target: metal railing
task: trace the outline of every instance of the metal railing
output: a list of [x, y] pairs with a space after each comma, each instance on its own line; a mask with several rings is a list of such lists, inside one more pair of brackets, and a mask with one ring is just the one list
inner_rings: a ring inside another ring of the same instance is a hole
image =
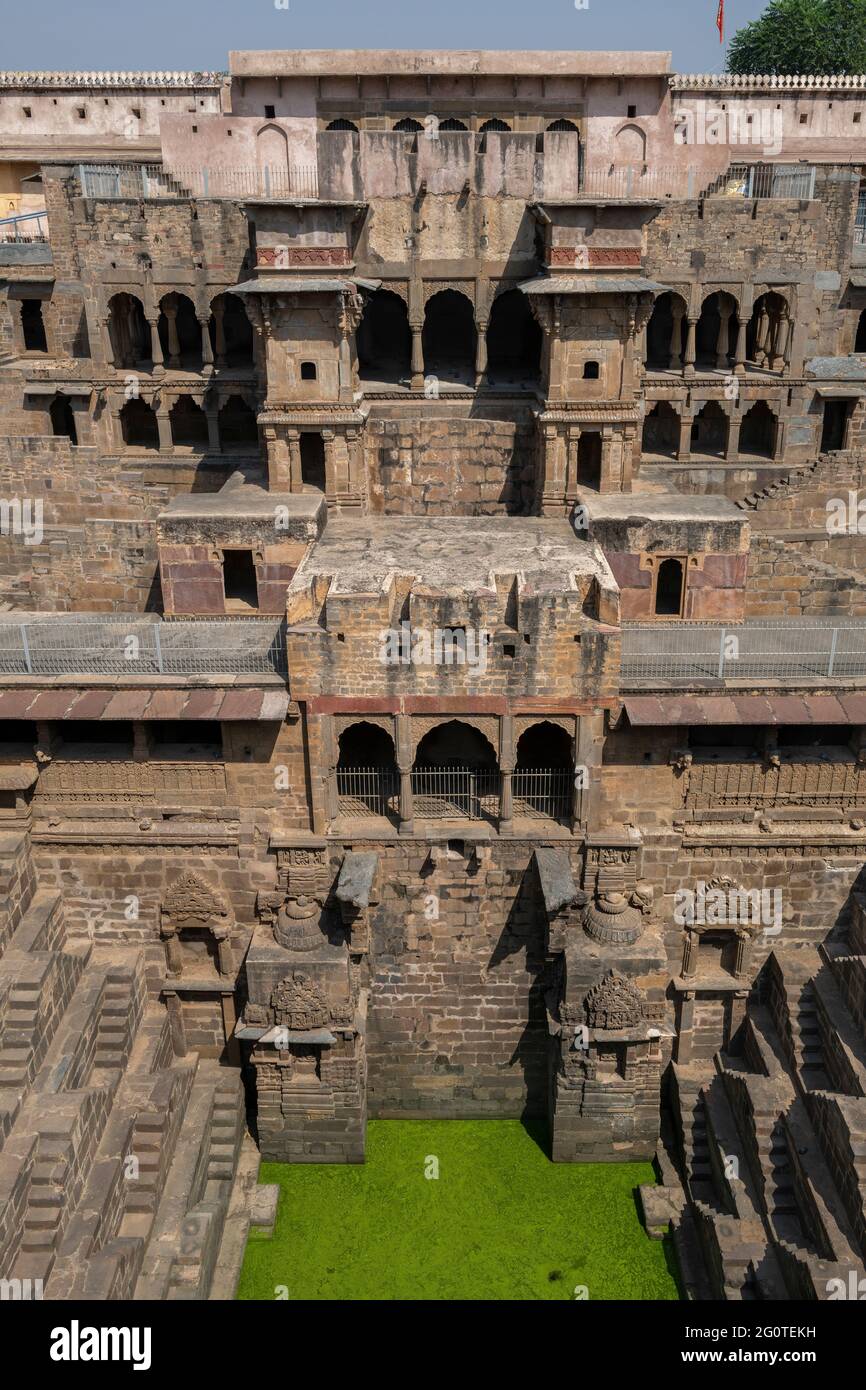
[[858, 198], [858, 204], [855, 221], [854, 238], [855, 244], [866, 244], [866, 192], [860, 191]]
[[83, 165], [77, 167], [77, 177], [83, 196], [100, 200], [128, 199], [201, 198], [226, 199], [295, 197], [315, 199], [318, 195], [318, 173], [315, 165], [245, 167], [171, 166], [148, 164], [115, 164]]
[[479, 769], [464, 767], [424, 767], [413, 769], [411, 776], [415, 815], [422, 819], [444, 819], [495, 820], [499, 817], [501, 783], [500, 772], [495, 769]]
[[286, 674], [284, 626], [277, 619], [189, 620], [163, 622], [135, 615], [116, 614], [93, 617], [73, 614], [22, 621], [0, 615], [0, 674], [43, 675], [179, 675]]
[[[17, 214], [0, 219], [0, 242], [46, 242], [48, 238], [47, 212], [43, 210]], [[35, 221], [35, 228], [31, 226]]]
[[396, 769], [383, 766], [371, 767], [337, 767], [338, 814], [351, 818], [362, 818], [372, 816], [393, 818], [399, 814], [399, 775]]
[[512, 786], [513, 796], [513, 814], [516, 818], [547, 819], [558, 821], [570, 820], [573, 813], [574, 803], [574, 771], [567, 769], [522, 769], [518, 767], [513, 774]]
[[[76, 165], [76, 175], [82, 196], [101, 200], [187, 198], [215, 199], [284, 198], [316, 199], [319, 195], [319, 170], [315, 162], [272, 166], [217, 166], [105, 162]], [[697, 166], [684, 164], [586, 165], [574, 165], [574, 190], [580, 197], [677, 200], [720, 197], [813, 199], [816, 175], [816, 167], [799, 164], [734, 164], [706, 184], [707, 174]], [[401, 149], [405, 146], [406, 136], [397, 132], [393, 137]]]
[[866, 621], [835, 622], [804, 619], [756, 620], [730, 625], [667, 622], [623, 624], [621, 685], [628, 687], [636, 684], [663, 685], [671, 683], [714, 684], [732, 681], [773, 681], [848, 680], [866, 677]]

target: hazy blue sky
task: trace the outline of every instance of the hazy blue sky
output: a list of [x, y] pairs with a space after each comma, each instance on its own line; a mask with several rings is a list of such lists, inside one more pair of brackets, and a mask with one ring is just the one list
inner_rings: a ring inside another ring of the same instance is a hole
[[[229, 49], [359, 47], [565, 49], [672, 49], [674, 68], [685, 73], [723, 70], [724, 54], [715, 26], [717, 0], [589, 0], [588, 8], [577, 8], [574, 0], [288, 0], [289, 9], [278, 9], [274, 0], [34, 0], [0, 0], [0, 67], [7, 69], [224, 69]], [[726, 36], [762, 12], [767, 0], [726, 0]]]

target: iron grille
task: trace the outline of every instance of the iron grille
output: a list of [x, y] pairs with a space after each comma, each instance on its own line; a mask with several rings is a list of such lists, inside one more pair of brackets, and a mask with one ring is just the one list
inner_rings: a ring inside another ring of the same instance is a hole
[[493, 820], [499, 816], [501, 778], [498, 770], [478, 769], [463, 767], [423, 767], [414, 769], [411, 773], [415, 815], [423, 819], [448, 819]]

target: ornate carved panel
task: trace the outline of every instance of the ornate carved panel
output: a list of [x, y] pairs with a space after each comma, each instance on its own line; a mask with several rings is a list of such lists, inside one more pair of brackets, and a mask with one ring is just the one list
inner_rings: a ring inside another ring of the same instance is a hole
[[226, 790], [225, 768], [223, 764], [197, 763], [138, 763], [130, 761], [55, 760], [41, 772], [36, 791], [37, 798], [58, 802], [117, 802], [157, 800], [189, 801], [204, 804], [223, 804]]
[[688, 772], [683, 804], [690, 808], [701, 809], [731, 807], [768, 807], [789, 805], [820, 806], [866, 806], [866, 769], [852, 761], [815, 760], [782, 761], [778, 768], [769, 767], [762, 762], [693, 762]]
[[443, 714], [438, 716], [412, 717], [411, 722], [410, 742], [412, 751], [415, 752], [422, 738], [434, 729], [452, 722], [459, 722], [472, 727], [486, 737], [497, 754], [500, 746], [500, 719], [495, 716], [480, 716]]

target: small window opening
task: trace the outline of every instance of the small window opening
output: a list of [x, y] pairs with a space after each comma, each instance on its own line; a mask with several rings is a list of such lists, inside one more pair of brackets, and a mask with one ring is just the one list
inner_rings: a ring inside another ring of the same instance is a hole
[[658, 570], [656, 589], [655, 612], [657, 616], [680, 616], [682, 609], [684, 578], [684, 569], [682, 560], [670, 557], [662, 561]]
[[252, 550], [226, 550], [223, 554], [223, 568], [224, 590], [226, 607], [250, 608], [258, 609], [257, 580]]

